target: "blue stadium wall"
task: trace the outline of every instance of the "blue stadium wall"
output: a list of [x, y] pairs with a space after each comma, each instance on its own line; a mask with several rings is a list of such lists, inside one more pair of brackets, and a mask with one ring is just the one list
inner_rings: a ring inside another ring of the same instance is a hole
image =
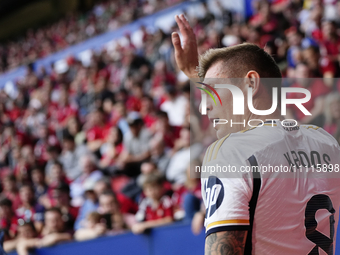
[[[205, 238], [203, 230], [199, 236], [195, 236], [192, 234], [190, 225], [177, 223], [172, 225], [167, 226], [154, 229], [147, 234], [139, 235], [128, 233], [116, 236], [104, 237], [88, 241], [80, 242], [74, 242], [62, 244], [53, 247], [38, 249], [29, 254], [34, 255], [74, 255], [78, 254], [85, 255], [111, 255], [113, 254], [128, 255], [136, 254], [141, 255], [192, 255], [190, 254], [200, 255], [204, 255], [204, 240]], [[338, 244], [335, 255], [340, 255], [340, 248]], [[337, 238], [337, 243], [340, 244], [340, 234]], [[8, 255], [17, 255], [15, 252]]]
[[[187, 255], [191, 254], [200, 255], [204, 255], [204, 231], [198, 236], [194, 236], [191, 231], [190, 225], [178, 223], [171, 225], [154, 229], [147, 234], [137, 235], [130, 233], [128, 233], [116, 236], [103, 237], [88, 241], [67, 243], [48, 248], [38, 249], [29, 254], [36, 255], [73, 255], [77, 254], [86, 255], [110, 255], [114, 254], [129, 255], [133, 254], [144, 255]], [[12, 253], [8, 255], [16, 255], [16, 253]]]

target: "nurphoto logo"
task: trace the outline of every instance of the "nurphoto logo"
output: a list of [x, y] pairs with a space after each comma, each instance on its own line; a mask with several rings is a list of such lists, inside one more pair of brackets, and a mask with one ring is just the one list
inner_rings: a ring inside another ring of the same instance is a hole
[[[197, 82], [198, 83], [206, 87], [207, 88], [200, 87], [196, 87], [206, 93], [202, 93], [201, 102], [201, 115], [207, 115], [207, 95], [209, 95], [213, 101], [216, 106], [217, 104], [215, 97], [212, 93], [214, 93], [222, 106], [222, 101], [219, 94], [217, 93], [216, 89], [227, 89], [231, 92], [233, 100], [233, 115], [244, 115], [245, 98], [241, 89], [235, 85], [227, 84], [217, 84], [213, 87], [205, 83]], [[311, 95], [310, 91], [304, 88], [288, 87], [281, 88], [281, 115], [287, 115], [286, 109], [288, 104], [292, 104], [296, 106], [304, 115], [311, 115], [311, 113], [302, 105], [311, 99]], [[274, 87], [272, 89], [272, 105], [270, 109], [264, 110], [257, 110], [253, 105], [252, 94], [252, 87], [248, 88], [247, 104], [250, 111], [254, 114], [259, 116], [263, 116], [272, 114], [277, 109], [278, 103], [278, 88]], [[288, 93], [300, 93], [304, 94], [304, 98], [297, 98], [291, 99], [286, 97]], [[213, 122], [214, 126], [218, 124], [225, 124], [229, 121], [220, 119]], [[296, 124], [297, 126], [297, 121], [293, 120]]]

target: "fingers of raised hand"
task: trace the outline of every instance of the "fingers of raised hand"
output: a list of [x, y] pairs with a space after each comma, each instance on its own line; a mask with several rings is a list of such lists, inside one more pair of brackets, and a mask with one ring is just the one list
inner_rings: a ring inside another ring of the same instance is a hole
[[182, 15], [181, 13], [180, 18], [183, 23], [185, 27], [188, 31], [189, 32], [193, 34], [193, 30], [188, 21], [184, 15], [183, 13]]
[[184, 15], [182, 13], [180, 16], [176, 15], [175, 18], [176, 21], [180, 30], [181, 34], [183, 35], [183, 39], [187, 41], [188, 40], [194, 39], [194, 37], [195, 37], [192, 29], [189, 23], [186, 19]]

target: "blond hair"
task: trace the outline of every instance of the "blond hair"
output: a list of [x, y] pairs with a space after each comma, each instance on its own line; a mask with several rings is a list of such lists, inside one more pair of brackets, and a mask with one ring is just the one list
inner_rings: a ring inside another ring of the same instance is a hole
[[199, 64], [198, 69], [198, 76], [203, 80], [209, 68], [214, 64], [218, 62], [223, 62], [229, 68], [225, 71], [230, 78], [243, 78], [249, 70], [253, 70], [259, 73], [261, 78], [282, 78], [280, 70], [275, 61], [270, 55], [258, 46], [254, 44], [248, 43], [245, 43], [234, 46], [214, 49], [210, 49], [200, 56]]

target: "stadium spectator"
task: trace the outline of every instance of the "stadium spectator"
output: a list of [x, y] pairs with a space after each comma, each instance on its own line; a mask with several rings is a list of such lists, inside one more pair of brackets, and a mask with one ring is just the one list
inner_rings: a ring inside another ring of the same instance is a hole
[[123, 216], [120, 212], [118, 202], [114, 193], [108, 191], [99, 195], [99, 206], [97, 212], [93, 212], [87, 215], [87, 219], [85, 223], [85, 227], [81, 228], [75, 232], [75, 237], [78, 240], [86, 240], [95, 238], [105, 234], [116, 234], [121, 233], [126, 227]]
[[38, 132], [37, 137], [38, 135], [38, 140], [35, 145], [34, 149], [34, 153], [39, 163], [42, 164], [48, 161], [47, 148], [50, 146], [58, 146], [58, 141], [56, 136], [50, 132], [47, 126], [43, 125], [39, 126], [38, 127]]
[[107, 168], [115, 163], [115, 162], [121, 153], [123, 149], [123, 135], [121, 130], [117, 127], [111, 127], [109, 130], [109, 134], [108, 134], [106, 142], [100, 147], [100, 154], [102, 155], [101, 159], [99, 163], [99, 167], [103, 169]]
[[18, 229], [18, 219], [12, 207], [12, 201], [6, 198], [1, 198], [0, 203], [0, 228], [5, 231], [5, 233], [9, 238], [13, 238], [16, 236]]
[[152, 228], [168, 224], [173, 221], [173, 208], [171, 200], [168, 196], [164, 196], [163, 186], [163, 182], [161, 177], [157, 174], [153, 174], [148, 176], [145, 180], [143, 184], [143, 191], [146, 197], [141, 201], [136, 217], [137, 222], [132, 227], [132, 231], [136, 234], [140, 234], [149, 229]]
[[41, 238], [25, 239], [21, 240], [21, 242], [18, 242], [17, 249], [18, 255], [29, 255], [28, 250], [32, 248], [45, 247], [51, 246], [61, 242], [72, 240], [72, 235], [64, 230], [64, 224], [61, 211], [57, 208], [51, 208], [46, 211], [44, 216], [45, 220], [45, 225], [43, 229], [41, 234]]
[[[129, 2], [129, 4], [119, 3], [112, 1], [106, 1], [98, 3], [93, 9], [86, 13], [79, 13], [68, 15], [58, 21], [47, 26], [42, 27], [36, 30], [28, 29], [25, 36], [16, 41], [12, 41], [2, 45], [0, 53], [3, 60], [0, 63], [0, 72], [17, 67], [20, 65], [31, 62], [65, 48], [107, 31], [116, 29], [123, 25], [133, 21], [134, 19], [151, 14], [157, 10], [165, 8], [170, 4], [174, 4], [179, 1], [149, 3], [139, 2], [134, 0]], [[131, 48], [136, 49], [131, 42], [130, 35], [126, 34], [126, 38]], [[19, 46], [24, 44], [24, 47]]]
[[107, 230], [107, 226], [102, 222], [102, 215], [97, 212], [93, 212], [89, 213], [86, 218], [86, 222], [84, 222], [84, 228], [81, 228], [75, 232], [74, 237], [77, 241], [81, 241], [93, 239], [101, 236], [105, 234]]
[[167, 113], [163, 111], [158, 111], [156, 114], [156, 120], [154, 126], [155, 131], [154, 136], [154, 138], [158, 137], [164, 141], [165, 145], [165, 149], [172, 149], [174, 146], [174, 141], [179, 137], [181, 126], [174, 126], [170, 125], [169, 119]]
[[59, 160], [62, 164], [68, 179], [70, 180], [74, 180], [78, 177], [79, 177], [81, 173], [81, 169], [80, 160], [82, 156], [88, 152], [86, 146], [82, 145], [76, 145], [75, 140], [73, 136], [69, 134], [64, 134], [62, 140], [62, 149], [61, 154], [59, 158]]
[[10, 200], [11, 200], [13, 208], [15, 211], [21, 204], [21, 202], [17, 186], [15, 176], [11, 174], [7, 175], [6, 175], [3, 180], [3, 188], [2, 195]]
[[[158, 175], [162, 176], [163, 174], [158, 171], [156, 164], [151, 161], [146, 161], [141, 164], [141, 172], [139, 176], [135, 179], [131, 179], [131, 180], [126, 186], [125, 185], [121, 191], [124, 195], [134, 201], [139, 201], [143, 195], [143, 184], [147, 178], [151, 175]], [[168, 191], [170, 190], [171, 192], [171, 184], [164, 182], [164, 190]]]
[[161, 136], [154, 136], [150, 142], [151, 161], [155, 163], [160, 172], [161, 172], [164, 176], [170, 160], [170, 152], [165, 149], [165, 143]]
[[154, 124], [156, 120], [156, 116], [155, 109], [152, 97], [146, 95], [145, 94], [141, 100], [141, 106], [140, 113], [143, 120], [145, 124], [145, 126], [151, 130], [154, 130]]
[[78, 118], [79, 117], [74, 116], [69, 118], [68, 119], [65, 129], [63, 130], [63, 134], [68, 134], [74, 137], [74, 140], [77, 146], [78, 146], [84, 143], [85, 137], [84, 131], [82, 131], [80, 122]]
[[54, 164], [58, 161], [58, 159], [60, 152], [59, 148], [58, 148], [54, 146], [51, 146], [47, 148], [47, 155], [48, 159], [45, 166], [45, 175], [47, 180], [50, 176], [50, 174], [52, 171], [51, 169]]
[[64, 222], [66, 231], [73, 231], [74, 224], [76, 219], [78, 215], [79, 209], [78, 207], [73, 207], [70, 203], [71, 200], [70, 195], [70, 190], [69, 185], [65, 184], [60, 184], [59, 186], [52, 190], [52, 194], [51, 207], [55, 207], [59, 208], [62, 214], [62, 218]]
[[174, 206], [175, 218], [177, 220], [182, 220], [182, 218], [184, 222], [191, 222], [196, 212], [200, 211], [200, 206], [202, 202], [201, 187], [199, 176], [195, 175], [189, 171], [195, 168], [195, 166], [200, 165], [197, 160], [193, 160], [187, 168], [186, 175], [187, 173], [187, 179], [184, 185], [180, 187], [174, 187], [174, 192], [172, 196], [172, 201]]
[[65, 174], [61, 163], [57, 161], [55, 161], [51, 167], [50, 173], [47, 174], [49, 174], [46, 178], [48, 186], [48, 192], [50, 195], [51, 190], [58, 186], [62, 184], [69, 184], [70, 182], [67, 178]]
[[90, 113], [90, 117], [88, 122], [84, 125], [88, 125], [88, 129], [86, 134], [87, 144], [88, 149], [94, 153], [98, 151], [103, 143], [105, 136], [105, 129], [107, 128], [104, 121], [104, 116], [102, 110], [98, 109], [96, 109]]
[[[296, 68], [295, 73], [296, 71], [295, 77], [296, 75], [296, 83], [292, 85], [292, 87], [305, 88], [309, 90], [311, 94], [311, 100], [304, 104], [307, 110], [311, 112], [312, 115], [306, 116], [293, 105], [288, 106], [287, 114], [293, 118], [291, 119], [296, 119], [303, 123], [313, 123], [316, 125], [322, 126], [324, 124], [318, 119], [322, 113], [324, 105], [325, 95], [331, 91], [324, 83], [321, 79], [310, 79], [310, 70], [307, 65], [303, 63], [299, 63]], [[290, 93], [289, 98], [301, 98], [301, 93]], [[294, 116], [293, 112], [296, 113]]]
[[16, 178], [17, 182], [22, 183], [26, 183], [26, 184], [31, 182], [30, 177], [30, 171], [32, 167], [36, 164], [36, 159], [34, 155], [32, 147], [28, 145], [26, 145], [21, 148], [21, 154], [20, 158], [18, 162], [15, 166], [13, 172]]
[[85, 200], [81, 207], [80, 207], [78, 216], [75, 223], [74, 228], [76, 230], [80, 229], [82, 227], [86, 227], [86, 225], [85, 221], [88, 215], [92, 212], [96, 212], [99, 206], [98, 197], [103, 193], [111, 190], [110, 182], [107, 178], [103, 178], [92, 184], [90, 182], [88, 187], [86, 187], [85, 196]]
[[17, 228], [17, 235], [15, 239], [5, 241], [3, 246], [5, 251], [7, 252], [11, 252], [15, 250], [18, 247], [22, 245], [18, 243], [22, 242], [24, 240], [35, 238], [37, 237], [37, 233], [32, 222], [24, 222], [23, 224], [19, 224]]
[[186, 182], [187, 177], [186, 170], [188, 165], [190, 161], [190, 153], [193, 153], [190, 149], [191, 144], [190, 143], [190, 129], [187, 127], [183, 127], [180, 132], [180, 137], [175, 142], [175, 152], [171, 158], [168, 166], [166, 170], [166, 177], [170, 182], [182, 185]]
[[322, 32], [320, 40], [323, 54], [323, 56], [327, 57], [332, 61], [336, 63], [338, 63], [339, 53], [340, 39], [336, 31], [336, 27], [334, 22], [330, 20], [323, 20], [322, 23], [321, 28]]
[[160, 105], [160, 109], [165, 112], [167, 113], [169, 120], [169, 124], [173, 126], [182, 126], [184, 122], [184, 111], [183, 111], [188, 103], [186, 99], [183, 95], [177, 96], [177, 92], [175, 87], [170, 85], [169, 85], [167, 86], [166, 87], [166, 100]]
[[112, 192], [107, 191], [99, 195], [99, 206], [97, 211], [102, 214], [102, 215], [107, 216], [107, 222], [106, 222], [108, 229], [111, 233], [118, 233], [125, 229], [126, 227], [123, 216], [121, 213], [118, 201], [116, 195]]
[[319, 48], [316, 46], [308, 46], [310, 47], [304, 49], [302, 52], [302, 59], [305, 61], [311, 72], [311, 77], [316, 78], [322, 77], [329, 78], [324, 81], [331, 80], [330, 78], [333, 78], [336, 72], [336, 65], [327, 57], [321, 57]]
[[33, 185], [34, 193], [35, 197], [39, 202], [40, 197], [46, 194], [48, 189], [48, 187], [46, 183], [45, 182], [45, 177], [44, 172], [40, 167], [36, 167], [32, 169], [31, 173], [31, 177]]
[[333, 135], [335, 135], [338, 129], [339, 129], [340, 113], [340, 96], [339, 94], [335, 92], [334, 94], [334, 92], [326, 96], [325, 103], [325, 110], [324, 114], [325, 118], [325, 122], [324, 129], [329, 133]]
[[200, 208], [200, 210], [195, 213], [191, 223], [191, 227], [193, 234], [198, 235], [202, 232], [202, 230], [204, 227], [204, 223], [206, 210], [203, 202], [202, 201]]
[[[124, 102], [120, 100], [118, 100], [114, 106], [114, 107], [110, 121], [113, 124], [111, 125], [115, 125], [119, 128], [120, 128], [124, 136], [128, 131], [129, 133], [129, 126], [126, 119], [127, 117], [127, 112], [126, 107]], [[119, 92], [115, 94], [117, 95]]]
[[103, 173], [96, 169], [96, 159], [94, 155], [92, 154], [84, 154], [81, 159], [81, 163], [82, 171], [81, 175], [72, 182], [71, 181], [70, 187], [71, 193], [70, 193], [72, 200], [71, 204], [74, 206], [79, 207], [84, 201], [84, 195], [86, 187], [86, 185], [91, 185], [89, 184], [94, 183], [103, 177]]
[[150, 157], [150, 152], [149, 143], [151, 138], [151, 134], [144, 126], [143, 120], [138, 112], [132, 112], [128, 115], [127, 119], [128, 125], [129, 123], [130, 132], [125, 135], [123, 143], [124, 145], [124, 150], [120, 159], [119, 160], [119, 164], [121, 164], [126, 174], [130, 176], [137, 176], [140, 172], [140, 165], [142, 162]]
[[16, 214], [18, 218], [22, 219], [26, 222], [30, 222], [30, 221], [34, 222], [34, 225], [39, 234], [42, 229], [43, 229], [44, 213], [45, 209], [42, 205], [37, 202], [36, 203], [36, 198], [34, 196], [34, 192], [33, 187], [27, 184], [26, 184], [22, 186], [21, 187], [19, 191], [20, 198], [22, 205], [16, 210]]
[[142, 191], [143, 187], [143, 185], [145, 181], [148, 177], [148, 176], [156, 174], [160, 174], [156, 166], [153, 162], [144, 162], [141, 166], [141, 173], [138, 177], [136, 182], [139, 188], [140, 188], [140, 192]]

